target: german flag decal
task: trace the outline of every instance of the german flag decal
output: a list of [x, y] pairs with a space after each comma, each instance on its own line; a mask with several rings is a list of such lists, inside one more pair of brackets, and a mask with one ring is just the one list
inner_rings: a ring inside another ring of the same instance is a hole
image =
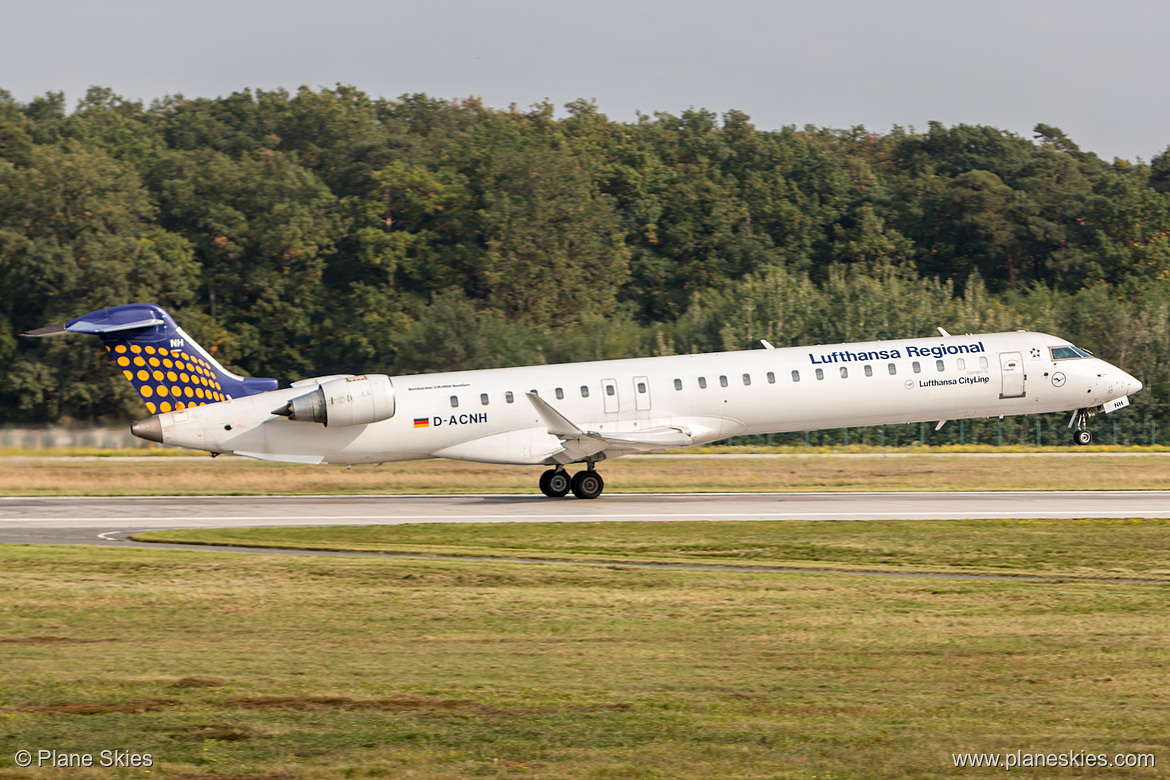
[[429, 427], [429, 418], [425, 417], [421, 418], [414, 418], [413, 422], [414, 424], [414, 428], [424, 428]]

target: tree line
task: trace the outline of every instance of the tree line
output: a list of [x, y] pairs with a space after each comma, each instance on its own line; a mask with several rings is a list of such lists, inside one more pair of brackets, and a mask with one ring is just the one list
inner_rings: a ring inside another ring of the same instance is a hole
[[896, 128], [886, 133], [809, 127], [759, 131], [741, 111], [642, 115], [633, 122], [612, 122], [590, 101], [506, 109], [415, 94], [389, 101], [342, 85], [334, 89], [247, 90], [216, 99], [170, 96], [145, 105], [94, 86], [71, 112], [60, 92], [21, 103], [0, 89], [0, 357], [8, 380], [0, 385], [0, 422], [125, 419], [142, 415], [141, 404], [95, 346], [66, 339], [20, 340], [20, 332], [105, 306], [145, 300], [167, 306], [194, 337], [240, 373], [284, 379], [351, 371], [400, 373], [749, 348], [765, 337], [776, 346], [932, 335], [938, 325], [956, 333], [1025, 328], [1057, 333], [1128, 369], [1147, 384], [1124, 419], [1123, 439], [1136, 442], [1166, 418], [1170, 355], [1170, 149], [1148, 162], [1104, 161], [1043, 123], [1030, 139], [987, 126]]

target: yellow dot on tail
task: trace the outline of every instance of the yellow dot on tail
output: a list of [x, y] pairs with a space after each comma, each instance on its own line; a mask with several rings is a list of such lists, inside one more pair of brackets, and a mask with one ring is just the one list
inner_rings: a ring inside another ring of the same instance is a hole
[[160, 347], [158, 351], [159, 355], [166, 356], [170, 354], [168, 350], [166, 348], [162, 348]]
[[149, 385], [143, 385], [140, 389], [141, 394], [146, 398], [152, 397], [154, 393], [153, 388]]
[[125, 344], [119, 344], [115, 346], [115, 351], [119, 353], [124, 353], [128, 350]]
[[160, 366], [160, 360], [156, 357], [152, 357], [147, 360], [151, 366], [156, 367]]
[[137, 378], [141, 381], [145, 381], [149, 378], [149, 374], [146, 370], [142, 369], [137, 372]]
[[164, 376], [162, 372], [156, 369], [153, 373], [153, 377], [155, 381], [161, 382], [163, 380]]
[[176, 382], [179, 376], [173, 371], [167, 372], [167, 377], [170, 382]]
[[146, 405], [148, 411], [152, 414], [156, 413], [156, 405], [151, 402], [147, 402]]
[[189, 398], [193, 397], [193, 392], [192, 388], [188, 386], [183, 388], [184, 395]]
[[204, 392], [202, 388], [195, 388], [195, 392], [198, 398], [204, 398]]
[[141, 357], [133, 357], [133, 363], [138, 366], [145, 366], [145, 360]]
[[177, 402], [175, 408], [178, 410], [182, 410], [186, 407], [184, 403], [180, 401], [181, 402]]
[[130, 365], [130, 358], [123, 356], [117, 358], [117, 364], [124, 367]]
[[160, 410], [163, 412], [170, 412], [173, 406], [168, 402], [162, 402], [160, 405]]
[[125, 370], [121, 373], [123, 373], [126, 379], [132, 381], [134, 377], [133, 373], [129, 370]]
[[131, 352], [138, 354], [142, 352], [142, 348], [140, 346], [136, 345], [131, 345], [130, 348]]
[[148, 346], [144, 348], [146, 353], [151, 355], [155, 354], [156, 350], [153, 346]]
[[172, 368], [174, 364], [173, 363], [169, 358], [164, 358], [162, 362], [165, 367], [168, 368]]
[[190, 379], [189, 375], [185, 373], [181, 373], [179, 376], [180, 380], [184, 383], [189, 383]]

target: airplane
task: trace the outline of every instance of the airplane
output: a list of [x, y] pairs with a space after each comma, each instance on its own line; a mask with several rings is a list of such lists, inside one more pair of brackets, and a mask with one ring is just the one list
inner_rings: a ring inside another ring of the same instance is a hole
[[[939, 327], [940, 337], [781, 348], [762, 342], [765, 349], [396, 376], [378, 374], [334, 375], [300, 379], [281, 389], [276, 379], [240, 377], [226, 369], [177, 325], [169, 313], [155, 304], [128, 304], [102, 309], [22, 335], [37, 337], [68, 334], [95, 334], [142, 398], [151, 416], [132, 424], [132, 434], [154, 442], [271, 461], [311, 464], [359, 464], [437, 458], [501, 464], [549, 466], [538, 481], [541, 492], [550, 497], [598, 498], [605, 485], [596, 463], [628, 454], [681, 448], [742, 435], [890, 424], [949, 420], [1070, 411], [1075, 443], [1090, 444], [1089, 417], [1122, 409], [1143, 385], [1137, 378], [1056, 336], [1024, 331], [953, 336]], [[566, 466], [581, 463], [586, 467], [570, 476]]]

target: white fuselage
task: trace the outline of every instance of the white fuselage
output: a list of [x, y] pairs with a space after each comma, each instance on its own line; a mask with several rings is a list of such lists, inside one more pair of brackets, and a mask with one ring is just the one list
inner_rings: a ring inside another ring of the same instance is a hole
[[377, 423], [339, 427], [290, 420], [271, 413], [311, 387], [294, 387], [160, 415], [164, 443], [268, 459], [312, 463], [369, 463], [440, 457], [509, 464], [556, 464], [575, 460], [525, 393], [534, 391], [555, 411], [581, 429], [605, 437], [647, 437], [641, 446], [612, 446], [596, 454], [595, 459], [680, 446], [676, 439], [657, 447], [646, 444], [658, 432], [673, 431], [687, 443], [699, 444], [738, 435], [1091, 409], [1137, 391], [1142, 384], [1122, 370], [1094, 357], [1056, 359], [1051, 349], [1070, 346], [1066, 340], [1039, 333], [1016, 332], [575, 363], [393, 377], [394, 416]]

